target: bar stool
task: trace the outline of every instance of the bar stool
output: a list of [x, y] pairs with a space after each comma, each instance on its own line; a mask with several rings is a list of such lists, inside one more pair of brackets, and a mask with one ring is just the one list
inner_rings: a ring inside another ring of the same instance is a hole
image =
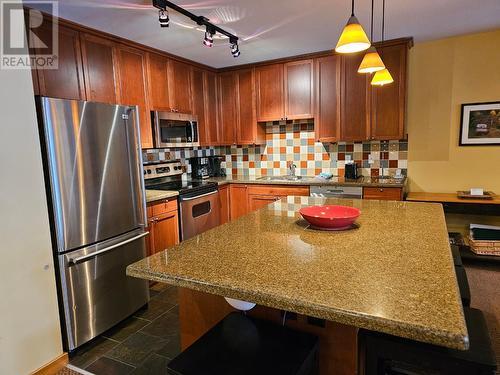
[[454, 261], [454, 265], [457, 266], [463, 266], [463, 265], [459, 248], [457, 245], [453, 245], [449, 246], [451, 247], [452, 256]]
[[463, 306], [465, 307], [469, 307], [471, 302], [471, 296], [470, 289], [466, 273], [465, 268], [461, 266], [455, 266], [455, 271], [461, 298]]
[[364, 330], [360, 330], [359, 337], [364, 344], [365, 350], [365, 375], [407, 374], [424, 375], [493, 375], [497, 367], [495, 356], [492, 349], [490, 337], [483, 314], [480, 310], [464, 307], [464, 313], [469, 335], [470, 348], [466, 351], [454, 350], [379, 333]]
[[311, 334], [295, 331], [289, 328], [266, 321], [249, 317], [239, 312], [231, 313], [175, 358], [168, 364], [167, 373], [174, 375], [219, 375], [230, 374], [247, 375], [262, 374], [285, 375], [318, 375], [318, 338]]

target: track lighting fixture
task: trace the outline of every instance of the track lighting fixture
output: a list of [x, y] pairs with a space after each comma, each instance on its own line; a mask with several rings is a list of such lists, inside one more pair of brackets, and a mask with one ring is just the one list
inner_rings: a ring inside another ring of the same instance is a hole
[[160, 27], [169, 27], [169, 15], [168, 10], [159, 9], [159, 19]]
[[238, 42], [239, 38], [216, 25], [212, 24], [206, 17], [196, 15], [167, 0], [152, 0], [152, 5], [159, 10], [159, 21], [161, 27], [168, 27], [169, 23], [169, 16], [167, 8], [169, 8], [189, 18], [200, 26], [202, 27], [206, 27], [203, 44], [208, 47], [212, 47], [214, 42], [214, 37], [217, 33], [226, 37], [229, 38], [230, 44], [230, 49], [233, 57], [238, 57], [241, 53], [238, 46]]
[[208, 47], [212, 47], [213, 45], [213, 33], [209, 31], [208, 27], [207, 30], [205, 32], [204, 41], [203, 39], [203, 44]]
[[230, 40], [230, 49], [231, 53], [235, 59], [236, 58], [239, 57], [241, 53], [239, 49], [238, 43], [237, 40]]

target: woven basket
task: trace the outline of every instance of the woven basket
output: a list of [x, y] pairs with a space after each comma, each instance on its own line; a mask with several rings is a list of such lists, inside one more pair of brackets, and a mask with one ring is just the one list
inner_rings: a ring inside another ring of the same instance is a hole
[[475, 240], [468, 236], [467, 239], [471, 250], [475, 253], [480, 255], [500, 256], [500, 241], [489, 241]]

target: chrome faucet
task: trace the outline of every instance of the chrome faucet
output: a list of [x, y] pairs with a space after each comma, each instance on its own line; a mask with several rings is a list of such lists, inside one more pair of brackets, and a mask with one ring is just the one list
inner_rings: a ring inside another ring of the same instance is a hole
[[292, 162], [290, 162], [289, 167], [289, 175], [293, 177], [297, 176], [296, 175], [296, 165]]

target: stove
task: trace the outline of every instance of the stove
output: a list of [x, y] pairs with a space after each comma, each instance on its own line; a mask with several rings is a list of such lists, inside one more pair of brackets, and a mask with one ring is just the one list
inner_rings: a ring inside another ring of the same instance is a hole
[[184, 169], [178, 159], [169, 161], [144, 165], [144, 174], [145, 188], [148, 190], [179, 191], [179, 206], [181, 239], [185, 240], [214, 227], [220, 224], [220, 204], [217, 183], [199, 180], [183, 180], [182, 176]]
[[195, 180], [173, 180], [169, 181], [166, 181], [154, 183], [148, 183], [145, 188], [151, 190], [174, 191], [178, 191], [181, 199], [186, 196], [192, 196], [193, 194], [204, 193], [217, 190], [218, 183], [214, 182], [211, 182]]

